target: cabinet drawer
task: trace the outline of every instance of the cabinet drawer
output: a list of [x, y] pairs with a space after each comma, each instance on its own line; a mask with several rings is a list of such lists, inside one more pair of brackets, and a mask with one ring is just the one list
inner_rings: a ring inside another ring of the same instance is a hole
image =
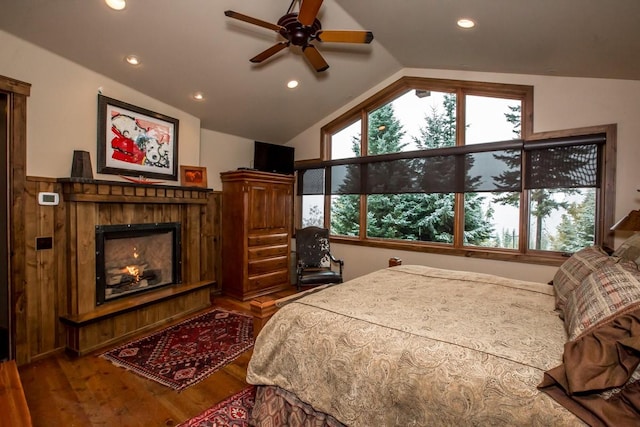
[[254, 235], [248, 236], [248, 244], [250, 247], [253, 246], [270, 245], [287, 244], [289, 237], [287, 233], [280, 233], [276, 234]]
[[248, 265], [248, 271], [249, 275], [257, 275], [276, 271], [286, 269], [288, 265], [288, 261], [287, 256], [281, 256], [279, 257], [269, 258], [250, 261]]
[[262, 275], [250, 276], [248, 282], [248, 286], [249, 290], [257, 290], [267, 288], [274, 286], [285, 284], [289, 284], [289, 274], [287, 269]]
[[284, 244], [280, 245], [270, 246], [257, 247], [253, 247], [248, 249], [248, 259], [252, 260], [264, 258], [282, 256], [287, 256], [288, 246], [289, 245]]

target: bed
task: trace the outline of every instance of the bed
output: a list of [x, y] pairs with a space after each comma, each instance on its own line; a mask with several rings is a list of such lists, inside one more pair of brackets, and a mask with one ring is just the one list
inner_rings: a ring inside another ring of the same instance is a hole
[[[633, 277], [632, 263], [588, 247], [605, 261], [600, 263], [578, 252], [555, 275], [553, 285], [508, 279], [497, 276], [412, 265], [390, 267], [286, 302], [260, 330], [247, 371], [247, 381], [258, 386], [251, 425], [380, 426], [502, 425], [509, 426], [640, 425], [640, 382], [637, 368], [640, 358], [640, 284], [636, 295], [600, 320], [576, 308], [594, 296], [582, 291], [577, 299], [582, 283], [604, 268], [619, 269]], [[594, 374], [593, 369], [606, 359], [608, 365]], [[604, 334], [594, 341], [594, 331]]]

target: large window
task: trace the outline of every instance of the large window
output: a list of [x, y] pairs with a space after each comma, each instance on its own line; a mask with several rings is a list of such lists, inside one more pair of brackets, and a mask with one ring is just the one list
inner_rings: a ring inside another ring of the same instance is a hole
[[492, 253], [499, 258], [547, 257], [576, 250], [597, 243], [609, 243], [610, 235], [606, 231], [611, 222], [612, 195], [601, 190], [613, 184], [615, 126], [603, 126], [533, 135], [532, 131], [533, 87], [527, 86], [404, 78], [323, 128], [322, 159], [306, 163], [298, 172], [302, 211], [301, 225], [324, 225], [329, 227], [333, 237], [352, 243], [387, 246], [400, 246], [404, 249], [450, 251], [467, 255]]

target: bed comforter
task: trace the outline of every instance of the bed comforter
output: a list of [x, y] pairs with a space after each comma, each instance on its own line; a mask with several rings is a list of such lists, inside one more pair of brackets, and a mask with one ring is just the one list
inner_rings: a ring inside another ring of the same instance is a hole
[[550, 285], [502, 278], [497, 276], [408, 265], [384, 269], [304, 297], [281, 308], [258, 335], [246, 379], [251, 384], [277, 386], [292, 393], [318, 411], [329, 414], [348, 426], [522, 425], [555, 426], [585, 425], [554, 400], [536, 388], [546, 371], [562, 363], [563, 345], [567, 338], [563, 323], [554, 310], [554, 291]]

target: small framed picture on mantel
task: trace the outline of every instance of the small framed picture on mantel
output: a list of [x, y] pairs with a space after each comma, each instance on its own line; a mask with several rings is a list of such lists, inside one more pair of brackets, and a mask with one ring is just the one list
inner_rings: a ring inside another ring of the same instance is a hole
[[207, 188], [207, 172], [205, 167], [193, 166], [189, 166], [181, 165], [180, 168], [181, 186]]

